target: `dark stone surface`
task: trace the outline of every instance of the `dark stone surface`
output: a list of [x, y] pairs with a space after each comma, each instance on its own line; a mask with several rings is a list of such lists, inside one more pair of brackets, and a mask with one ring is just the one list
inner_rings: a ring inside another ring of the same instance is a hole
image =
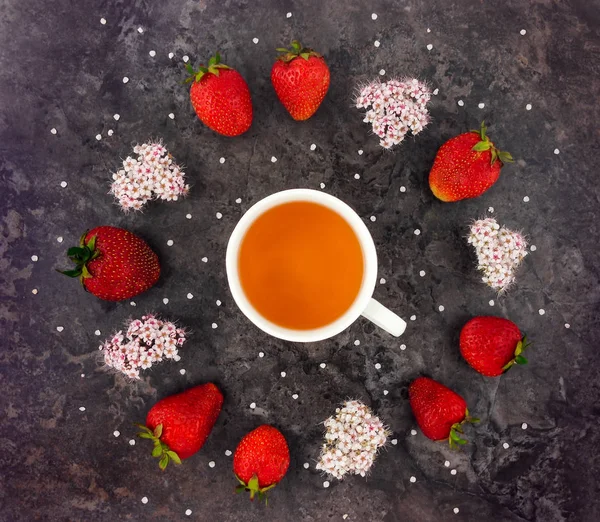
[[[598, 256], [600, 191], [597, 177], [600, 14], [597, 2], [540, 0], [535, 2], [417, 1], [373, 2], [126, 1], [4, 0], [0, 12], [1, 287], [0, 519], [4, 521], [187, 520], [185, 509], [193, 509], [192, 520], [301, 521], [341, 520], [345, 513], [350, 521], [599, 521], [599, 289]], [[381, 278], [374, 296], [406, 317], [417, 315], [399, 341], [361, 320], [331, 341], [298, 346], [270, 338], [248, 323], [231, 300], [225, 276], [224, 255], [228, 236], [245, 209], [264, 196], [284, 188], [319, 187], [320, 182], [364, 216], [378, 248]], [[85, 229], [104, 224], [120, 225], [147, 238], [165, 267], [159, 285], [135, 299], [136, 305], [103, 303], [53, 271], [65, 265], [64, 252]], [[223, 411], [204, 449], [181, 466], [160, 473], [143, 440], [130, 447], [134, 427], [157, 399], [212, 379], [227, 395]], [[485, 117], [494, 140], [519, 159], [482, 198], [451, 205], [437, 202], [427, 187], [427, 174], [438, 147], [451, 136], [477, 126]], [[324, 478], [314, 468], [322, 435], [321, 422], [348, 396], [364, 399], [389, 425], [397, 442], [382, 453], [368, 478], [350, 477], [323, 489]], [[384, 69], [385, 77], [415, 75], [440, 90], [431, 103], [432, 124], [392, 153], [382, 151], [351, 103], [355, 86]], [[101, 368], [96, 345], [127, 318], [150, 310], [179, 321], [194, 331], [180, 363], [162, 364], [135, 385]], [[249, 81], [256, 115], [250, 131], [235, 140], [217, 136], [196, 120], [183, 85], [183, 54], [196, 64], [216, 50]], [[189, 199], [173, 204], [153, 204], [142, 214], [123, 215], [107, 194], [109, 176], [134, 143], [159, 136], [186, 169], [193, 186]], [[292, 121], [277, 100], [268, 79], [275, 49], [296, 36], [325, 54], [332, 70], [331, 89], [317, 115], [304, 124]], [[416, 427], [406, 397], [407, 384], [420, 373], [435, 377], [461, 393], [483, 422], [469, 433], [472, 443], [459, 454], [409, 431]], [[289, 442], [293, 458], [288, 474], [272, 494], [268, 510], [233, 494], [230, 451], [245, 433], [265, 421], [281, 428]], [[492, 313], [513, 319], [534, 341], [529, 367], [515, 369], [500, 379], [481, 378], [459, 357], [457, 334], [469, 316]], [[469, 220], [483, 215], [491, 205], [500, 223], [525, 232], [537, 249], [526, 258], [511, 293], [499, 299], [480, 282], [464, 237]]]

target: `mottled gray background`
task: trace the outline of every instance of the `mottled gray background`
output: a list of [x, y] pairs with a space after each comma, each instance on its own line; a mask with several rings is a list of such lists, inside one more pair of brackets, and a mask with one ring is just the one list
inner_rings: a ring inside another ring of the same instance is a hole
[[[586, 0], [430, 1], [135, 1], [1, 0], [0, 5], [1, 296], [0, 413], [0, 520], [103, 521], [128, 520], [303, 521], [346, 520], [363, 522], [504, 521], [600, 521], [599, 486], [599, 243], [598, 122], [600, 8]], [[407, 318], [416, 315], [401, 340], [394, 339], [362, 320], [332, 340], [299, 346], [270, 338], [248, 323], [231, 300], [224, 271], [225, 243], [237, 220], [252, 203], [277, 190], [295, 187], [320, 188], [320, 183], [363, 215], [378, 247], [380, 274], [375, 296]], [[86, 228], [107, 224], [122, 226], [145, 237], [159, 255], [164, 266], [159, 285], [129, 303], [109, 304], [96, 299], [53, 270], [65, 266], [65, 251]], [[143, 440], [131, 447], [134, 427], [157, 399], [212, 379], [226, 394], [223, 411], [204, 449], [181, 466], [160, 473]], [[347, 396], [363, 399], [388, 423], [398, 444], [387, 445], [368, 478], [352, 477], [323, 488], [324, 477], [314, 469], [323, 430], [320, 424]], [[492, 138], [519, 160], [504, 170], [497, 185], [479, 199], [453, 204], [438, 203], [427, 187], [427, 175], [438, 147], [447, 139], [476, 126], [486, 118]], [[393, 152], [383, 152], [351, 102], [355, 86], [383, 70], [386, 78], [413, 74], [440, 91], [431, 103], [432, 125]], [[159, 136], [186, 169], [193, 187], [189, 199], [173, 204], [153, 204], [142, 214], [123, 215], [107, 194], [109, 176], [134, 143]], [[150, 310], [179, 321], [194, 331], [179, 363], [161, 364], [136, 385], [104, 370], [97, 359], [98, 342], [130, 318]], [[188, 99], [182, 56], [196, 64], [216, 50], [248, 80], [256, 114], [250, 131], [234, 140], [218, 136], [197, 121]], [[332, 72], [331, 88], [321, 108], [309, 122], [294, 123], [277, 100], [268, 78], [276, 47], [298, 38], [325, 54]], [[233, 494], [232, 458], [225, 456], [247, 431], [266, 421], [280, 427], [290, 443], [292, 462], [287, 476], [273, 492], [268, 510]], [[468, 433], [472, 443], [458, 454], [411, 431], [415, 426], [405, 392], [411, 380], [422, 373], [438, 379], [461, 393], [483, 423]], [[478, 376], [460, 357], [456, 338], [466, 319], [483, 313], [512, 318], [534, 341], [529, 364], [495, 380]], [[473, 254], [464, 239], [469, 220], [485, 215], [490, 206], [501, 223], [524, 232], [537, 249], [525, 258], [515, 289], [500, 299], [478, 280]]]

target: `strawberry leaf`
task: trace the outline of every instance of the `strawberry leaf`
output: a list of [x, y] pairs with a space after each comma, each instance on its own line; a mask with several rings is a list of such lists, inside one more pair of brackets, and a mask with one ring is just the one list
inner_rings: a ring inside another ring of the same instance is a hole
[[158, 445], [153, 448], [152, 455], [153, 457], [157, 458], [161, 456], [162, 456], [163, 452], [162, 447], [159, 445]]
[[512, 156], [509, 152], [503, 151], [499, 151], [498, 154], [499, 159], [504, 163], [510, 163], [514, 162], [514, 160]]
[[486, 140], [485, 141], [481, 141], [474, 145], [472, 149], [474, 151], [484, 151], [489, 150], [492, 146], [491, 142], [490, 142]]
[[520, 365], [523, 365], [528, 363], [527, 359], [521, 355], [519, 355], [515, 357], [515, 362]]
[[79, 277], [82, 273], [82, 272], [81, 268], [78, 268], [71, 270], [60, 271], [58, 272], [72, 278]]
[[170, 457], [170, 458], [172, 461], [179, 465], [181, 464], [181, 460], [177, 453], [173, 451], [170, 450], [165, 453]]
[[276, 48], [276, 51], [283, 53], [287, 53], [288, 51], [288, 49], [284, 48]]
[[165, 454], [164, 454], [160, 460], [159, 463], [159, 468], [164, 471], [166, 468], [169, 462], [169, 456]]
[[162, 434], [163, 430], [163, 426], [162, 424], [158, 424], [155, 428], [153, 434], [156, 438], [160, 438]]
[[146, 439], [153, 439], [155, 438], [152, 434], [144, 432], [142, 432], [138, 434], [138, 437]]
[[310, 53], [301, 53], [300, 56], [307, 61], [308, 61], [310, 57]]

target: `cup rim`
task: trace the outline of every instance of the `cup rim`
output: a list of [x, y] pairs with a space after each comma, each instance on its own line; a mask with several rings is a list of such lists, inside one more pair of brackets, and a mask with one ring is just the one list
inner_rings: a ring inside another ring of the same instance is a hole
[[[272, 194], [262, 199], [249, 208], [236, 225], [229, 239], [226, 254], [226, 270], [229, 286], [235, 302], [246, 317], [264, 332], [280, 339], [297, 342], [314, 342], [327, 339], [343, 331], [355, 321], [365, 309], [374, 292], [377, 274], [377, 258], [375, 246], [371, 235], [362, 219], [350, 206], [335, 196], [312, 189], [289, 189]], [[295, 330], [280, 326], [263, 317], [251, 304], [243, 291], [238, 272], [238, 260], [241, 243], [247, 231], [257, 218], [271, 208], [294, 201], [306, 201], [324, 205], [337, 213], [346, 220], [357, 236], [363, 253], [364, 268], [362, 285], [353, 303], [343, 315], [330, 324], [312, 330]]]

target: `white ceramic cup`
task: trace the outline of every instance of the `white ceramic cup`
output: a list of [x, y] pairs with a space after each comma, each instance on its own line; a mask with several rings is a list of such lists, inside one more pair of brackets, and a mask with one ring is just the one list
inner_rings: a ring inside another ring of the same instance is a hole
[[[294, 189], [275, 193], [257, 202], [245, 213], [236, 226], [229, 240], [226, 256], [226, 270], [230, 288], [235, 301], [241, 310], [254, 324], [267, 333], [281, 339], [298, 342], [314, 342], [329, 338], [343, 331], [362, 315], [397, 338], [405, 331], [406, 322], [397, 315], [372, 298], [377, 278], [377, 256], [373, 240], [367, 228], [360, 217], [350, 206], [333, 196], [319, 191], [307, 189]], [[254, 308], [245, 295], [238, 273], [239, 250], [246, 232], [258, 217], [268, 210], [279, 205], [297, 201], [306, 201], [319, 204], [329, 208], [345, 219], [353, 230], [360, 243], [363, 255], [364, 268], [362, 285], [353, 303], [343, 315], [330, 324], [312, 330], [296, 330], [282, 327], [266, 319]]]

